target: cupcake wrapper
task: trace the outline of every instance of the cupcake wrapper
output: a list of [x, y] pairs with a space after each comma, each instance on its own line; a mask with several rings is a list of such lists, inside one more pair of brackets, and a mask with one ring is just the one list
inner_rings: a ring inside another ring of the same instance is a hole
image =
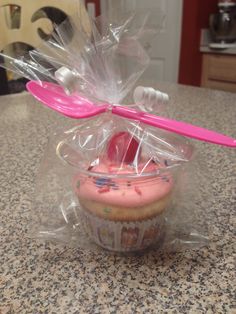
[[82, 223], [85, 231], [93, 241], [102, 247], [109, 250], [123, 252], [130, 252], [135, 251], [142, 250], [152, 245], [160, 239], [161, 235], [162, 227], [164, 222], [164, 218], [163, 214], [157, 216], [151, 219], [141, 221], [123, 222], [117, 222], [103, 219], [99, 217], [93, 215], [86, 210], [82, 209], [80, 213]]

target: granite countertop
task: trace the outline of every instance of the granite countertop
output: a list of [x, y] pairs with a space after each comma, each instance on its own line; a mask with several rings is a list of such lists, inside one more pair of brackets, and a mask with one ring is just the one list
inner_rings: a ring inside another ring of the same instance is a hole
[[[51, 243], [43, 243], [30, 238], [28, 234], [32, 211], [32, 195], [36, 173], [47, 141], [47, 136], [52, 128], [75, 123], [40, 105], [28, 94], [0, 97], [0, 211], [1, 215], [0, 228], [0, 313], [35, 313], [126, 313], [190, 313], [194, 314], [207, 313], [236, 313], [235, 291], [235, 242], [236, 178], [236, 150], [195, 141], [197, 149], [201, 151], [210, 174], [209, 181], [204, 183], [206, 192], [210, 187], [212, 191], [208, 200], [209, 206], [204, 209], [209, 221], [209, 245], [198, 250], [163, 253], [152, 251], [140, 256], [121, 256], [109, 254], [104, 251], [94, 252], [59, 246]], [[236, 94], [169, 84], [159, 84], [159, 88], [169, 93], [171, 97], [168, 115], [183, 120], [203, 126], [236, 137], [235, 123], [236, 119]]]

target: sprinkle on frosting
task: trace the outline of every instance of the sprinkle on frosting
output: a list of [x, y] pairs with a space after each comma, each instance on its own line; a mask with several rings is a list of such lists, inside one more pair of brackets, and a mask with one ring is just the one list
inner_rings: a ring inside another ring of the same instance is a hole
[[119, 187], [116, 183], [116, 182], [108, 178], [93, 178], [93, 181], [96, 186], [99, 190], [99, 193], [102, 193], [110, 191], [110, 189], [117, 190], [119, 190]]
[[136, 193], [141, 196], [142, 194], [142, 192], [140, 188], [136, 186], [134, 188]]
[[117, 184], [113, 181], [111, 181], [109, 185], [110, 185], [110, 187], [114, 190], [119, 190], [119, 188]]
[[99, 188], [106, 186], [109, 186], [110, 182], [110, 179], [106, 178], [96, 178], [95, 181], [95, 185]]
[[165, 176], [163, 176], [162, 179], [164, 182], [170, 182], [169, 178]]
[[169, 166], [168, 161], [169, 160], [164, 160], [164, 163], [167, 168]]
[[107, 214], [111, 213], [112, 209], [110, 208], [104, 208], [103, 211]]
[[99, 189], [98, 190], [99, 193], [106, 193], [110, 191], [110, 187], [108, 186], [104, 187], [103, 187]]

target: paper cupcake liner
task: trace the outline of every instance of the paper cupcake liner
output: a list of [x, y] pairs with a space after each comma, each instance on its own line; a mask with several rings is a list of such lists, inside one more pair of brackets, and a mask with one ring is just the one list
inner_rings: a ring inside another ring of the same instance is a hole
[[151, 219], [144, 220], [140, 221], [119, 222], [108, 220], [103, 219], [92, 214], [87, 211], [88, 210], [81, 209], [80, 213], [81, 221], [85, 231], [92, 240], [100, 246], [106, 249], [114, 251], [125, 252], [130, 252], [135, 251], [142, 250], [154, 244], [160, 239], [162, 231], [162, 227], [164, 222], [164, 216], [165, 215], [161, 214]]

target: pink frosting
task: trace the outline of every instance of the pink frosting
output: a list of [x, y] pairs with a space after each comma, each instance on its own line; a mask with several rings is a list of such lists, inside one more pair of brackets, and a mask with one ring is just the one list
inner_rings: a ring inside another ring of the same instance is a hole
[[[171, 174], [167, 171], [163, 174], [154, 177], [128, 178], [111, 179], [106, 177], [106, 173], [111, 174], [115, 172], [117, 173], [117, 169], [115, 166], [105, 162], [106, 163], [101, 163], [93, 168], [90, 177], [83, 177], [79, 175], [76, 179], [75, 186], [76, 184], [76, 192], [79, 197], [102, 203], [124, 207], [137, 207], [147, 205], [164, 197], [171, 191], [173, 184], [173, 180]], [[145, 172], [152, 172], [157, 169], [158, 165], [151, 163], [146, 167]], [[133, 172], [127, 164], [124, 168], [120, 169], [119, 174], [128, 174]], [[104, 177], [93, 177], [92, 172], [97, 172], [104, 173]]]

